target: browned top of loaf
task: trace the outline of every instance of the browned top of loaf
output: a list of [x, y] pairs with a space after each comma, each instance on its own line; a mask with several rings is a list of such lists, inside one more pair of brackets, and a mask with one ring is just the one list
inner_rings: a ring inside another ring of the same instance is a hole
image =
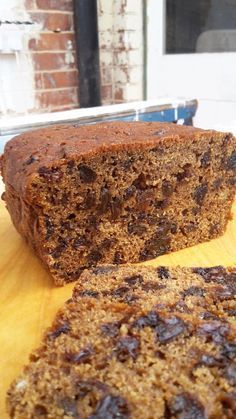
[[4, 181], [14, 187], [16, 192], [24, 195], [25, 188], [30, 179], [30, 175], [38, 172], [39, 167], [62, 164], [65, 159], [67, 160], [75, 156], [93, 156], [102, 152], [121, 150], [137, 150], [157, 145], [164, 141], [166, 145], [170, 141], [182, 142], [190, 139], [196, 141], [203, 136], [211, 137], [214, 131], [207, 131], [196, 128], [167, 123], [155, 122], [109, 122], [85, 126], [75, 125], [57, 125], [44, 128], [25, 133], [15, 137], [6, 144], [4, 154], [1, 159], [1, 169]]

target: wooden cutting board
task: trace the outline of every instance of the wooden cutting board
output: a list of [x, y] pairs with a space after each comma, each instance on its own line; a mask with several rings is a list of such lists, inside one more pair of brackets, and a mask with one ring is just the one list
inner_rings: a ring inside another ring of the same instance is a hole
[[[8, 388], [13, 379], [17, 377], [23, 365], [27, 363], [28, 356], [32, 349], [38, 346], [42, 334], [50, 324], [60, 306], [70, 297], [73, 283], [61, 288], [55, 288], [49, 276], [37, 258], [14, 229], [7, 211], [1, 201], [0, 206], [0, 419], [8, 418], [5, 408], [5, 396]], [[229, 223], [225, 235], [219, 239], [161, 257], [145, 264], [156, 266], [165, 264], [171, 266], [175, 265], [192, 266], [209, 266], [223, 264], [236, 266], [236, 201], [233, 207], [234, 218]]]

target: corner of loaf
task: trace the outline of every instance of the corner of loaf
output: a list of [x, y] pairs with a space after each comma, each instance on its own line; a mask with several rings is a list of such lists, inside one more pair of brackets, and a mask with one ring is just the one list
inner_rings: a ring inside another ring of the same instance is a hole
[[78, 278], [84, 269], [102, 263], [122, 264], [128, 262], [140, 262], [214, 238], [224, 233], [235, 193], [236, 167], [236, 139], [230, 134], [160, 123], [119, 122], [87, 126], [55, 126], [23, 134], [10, 141], [6, 147], [2, 164], [6, 190], [5, 199], [14, 225], [34, 249], [52, 274], [56, 284], [60, 285]]

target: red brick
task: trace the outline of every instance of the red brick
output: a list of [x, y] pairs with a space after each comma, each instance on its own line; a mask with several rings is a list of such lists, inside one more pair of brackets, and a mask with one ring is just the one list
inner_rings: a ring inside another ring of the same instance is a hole
[[112, 101], [112, 85], [105, 85], [104, 87], [104, 84], [101, 88], [101, 94], [102, 100], [107, 101]]
[[124, 101], [124, 96], [123, 92], [124, 93], [122, 88], [121, 87], [117, 87], [115, 90], [115, 96], [114, 94], [115, 100], [120, 102]]
[[67, 63], [66, 60], [66, 53], [32, 53], [34, 65], [36, 71], [45, 70], [61, 70], [65, 69], [74, 68], [76, 67], [75, 60], [75, 55], [73, 52], [74, 59], [74, 63]]
[[36, 0], [26, 0], [24, 1], [24, 5], [26, 9], [27, 10], [31, 10], [36, 8]]
[[59, 88], [68, 87], [76, 87], [78, 84], [78, 73], [75, 69], [75, 71], [59, 72], [47, 73], [43, 73], [42, 78], [43, 76], [43, 80], [44, 88], [47, 89]]
[[41, 92], [36, 94], [36, 98], [38, 103], [38, 108], [46, 108], [50, 109], [52, 108], [65, 106], [76, 105], [78, 104], [78, 93], [77, 88], [69, 88], [71, 89], [56, 90]]
[[36, 73], [34, 74], [35, 80], [35, 89], [40, 89], [40, 90], [44, 88], [43, 81], [42, 73]]
[[29, 43], [29, 47], [31, 50], [38, 51], [47, 51], [51, 50], [55, 51], [62, 50], [75, 49], [75, 43], [74, 34], [72, 33], [41, 33], [39, 39], [34, 38], [30, 39]]
[[37, 7], [40, 9], [50, 10], [49, 9], [55, 10], [72, 11], [73, 9], [73, 0], [36, 0]]
[[72, 14], [47, 12], [33, 12], [29, 15], [31, 15], [31, 19], [35, 22], [39, 23], [43, 30], [47, 30], [55, 32], [67, 31], [71, 31], [73, 27], [73, 18]]

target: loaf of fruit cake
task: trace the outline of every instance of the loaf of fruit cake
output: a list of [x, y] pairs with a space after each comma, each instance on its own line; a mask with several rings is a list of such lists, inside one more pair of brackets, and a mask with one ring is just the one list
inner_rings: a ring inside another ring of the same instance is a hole
[[72, 298], [67, 301], [57, 316], [52, 327], [47, 331], [40, 347], [32, 353], [29, 364], [17, 380], [12, 384], [7, 396], [8, 410], [11, 418], [27, 418], [132, 419], [223, 419], [236, 417], [236, 300], [236, 268], [226, 269], [221, 266], [210, 268], [179, 268], [132, 266], [103, 265], [84, 272], [74, 289]]
[[49, 270], [57, 284], [62, 284], [78, 278], [84, 268], [103, 263], [114, 263], [139, 262], [154, 258], [160, 255], [215, 238], [223, 233], [230, 216], [230, 211], [235, 192], [236, 168], [236, 139], [230, 134], [162, 123], [122, 122], [113, 122], [86, 126], [55, 126], [24, 133], [8, 142], [1, 162], [3, 178], [6, 186], [5, 201], [15, 227], [35, 250]]

